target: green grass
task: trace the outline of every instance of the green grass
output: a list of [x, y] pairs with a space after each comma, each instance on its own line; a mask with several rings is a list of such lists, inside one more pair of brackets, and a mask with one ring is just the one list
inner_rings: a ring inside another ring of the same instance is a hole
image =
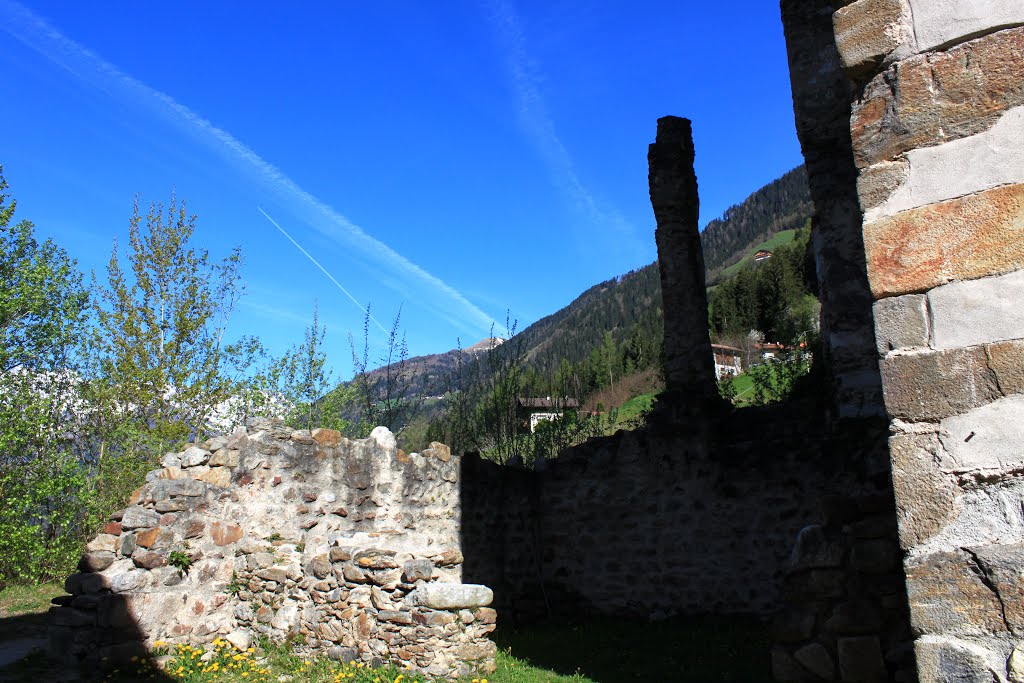
[[36, 612], [44, 612], [48, 610], [51, 598], [66, 594], [62, 586], [54, 583], [28, 586], [11, 585], [0, 591], [0, 617], [16, 616]]
[[643, 413], [648, 411], [652, 408], [657, 392], [652, 392], [635, 396], [618, 408], [617, 423], [622, 424], [636, 419]]
[[751, 377], [746, 374], [741, 374], [734, 377], [730, 380], [736, 393], [734, 402], [737, 407], [744, 407], [752, 404], [753, 394], [753, 382]]
[[774, 251], [783, 246], [792, 242], [795, 238], [798, 231], [797, 229], [780, 231], [766, 241], [756, 246], [752, 249], [738, 262], [722, 270], [719, 280], [723, 280], [732, 277], [753, 262], [753, 257], [756, 252], [762, 249], [775, 252]]

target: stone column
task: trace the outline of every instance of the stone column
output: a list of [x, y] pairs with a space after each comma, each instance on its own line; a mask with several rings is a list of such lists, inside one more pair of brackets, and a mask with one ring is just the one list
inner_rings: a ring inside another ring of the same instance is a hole
[[920, 683], [955, 681], [1024, 681], [1024, 478], [1024, 213], [1024, 4], [1018, 0], [858, 0], [847, 4], [832, 15], [842, 67], [859, 85], [852, 105], [851, 133], [863, 223], [863, 233], [886, 410], [891, 418], [889, 446]]
[[835, 413], [839, 418], [859, 418], [883, 415], [881, 383], [874, 351], [871, 298], [866, 273], [860, 209], [856, 189], [857, 170], [854, 161], [849, 129], [853, 85], [843, 73], [833, 34], [832, 15], [834, 5], [843, 3], [830, 0], [783, 0], [781, 4], [790, 70], [796, 126], [806, 164], [810, 190], [815, 207], [812, 236], [820, 295], [823, 362], [831, 388]]
[[657, 225], [655, 236], [658, 250], [664, 312], [664, 345], [666, 382], [668, 391], [694, 407], [700, 406], [716, 392], [714, 373], [707, 318], [707, 299], [705, 285], [705, 267], [700, 241], [698, 222], [699, 207], [697, 181], [693, 166], [694, 150], [690, 120], [668, 115], [658, 120], [656, 141], [650, 145], [648, 154], [650, 195]]

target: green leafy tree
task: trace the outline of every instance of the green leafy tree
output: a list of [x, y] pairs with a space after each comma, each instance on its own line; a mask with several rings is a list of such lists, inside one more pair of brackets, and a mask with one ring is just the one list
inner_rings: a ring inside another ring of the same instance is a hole
[[231, 396], [237, 380], [229, 371], [238, 368], [239, 347], [228, 345], [224, 338], [229, 317], [243, 290], [240, 277], [241, 254], [237, 248], [220, 261], [212, 260], [207, 251], [192, 245], [197, 218], [187, 213], [185, 203], [172, 198], [165, 213], [162, 205], [154, 203], [143, 217], [136, 199], [129, 227], [129, 248], [123, 257], [116, 244], [108, 264], [105, 286], [93, 278], [96, 333], [92, 340], [97, 366], [99, 392], [108, 399], [117, 396], [117, 402], [101, 401], [114, 421], [123, 417], [158, 439], [179, 440], [203, 433], [216, 407]]
[[0, 501], [0, 582], [33, 582], [57, 577], [71, 569], [88, 523], [89, 498], [84, 473], [71, 452], [71, 439], [65, 428], [71, 411], [76, 408], [78, 380], [74, 366], [88, 298], [73, 259], [51, 240], [37, 241], [31, 221], [14, 221], [16, 202], [4, 192], [8, 187], [0, 168], [0, 349]]

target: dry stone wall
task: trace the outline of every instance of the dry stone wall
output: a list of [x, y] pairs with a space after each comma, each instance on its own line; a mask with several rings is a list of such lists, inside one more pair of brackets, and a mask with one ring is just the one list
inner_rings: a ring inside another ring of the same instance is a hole
[[51, 653], [69, 663], [123, 660], [158, 641], [204, 645], [219, 637], [245, 648], [260, 634], [277, 641], [293, 635], [306, 651], [348, 661], [393, 662], [434, 675], [453, 676], [494, 668], [495, 645], [488, 639], [496, 620], [490, 588], [462, 583], [459, 488], [460, 460], [439, 442], [419, 454], [403, 454], [389, 430], [378, 427], [367, 440], [349, 441], [333, 430], [293, 430], [267, 420], [163, 457], [164, 468], [151, 472], [126, 509], [115, 514], [89, 545], [78, 569], [65, 583], [70, 596], [52, 611]]
[[857, 87], [851, 110], [850, 133], [857, 167], [865, 249], [886, 409], [891, 418], [890, 454], [920, 681], [1024, 681], [1024, 477], [1024, 183], [1024, 4], [1017, 0], [856, 0], [834, 12], [835, 36], [843, 67]]

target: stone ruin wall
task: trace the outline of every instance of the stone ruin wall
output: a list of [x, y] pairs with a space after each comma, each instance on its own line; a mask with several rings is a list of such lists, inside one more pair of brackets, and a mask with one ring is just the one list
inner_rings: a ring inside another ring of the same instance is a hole
[[890, 453], [920, 681], [1024, 681], [1024, 263], [1024, 4], [1018, 0], [860, 0], [846, 4], [834, 13], [835, 40], [844, 71], [855, 86], [850, 123], [865, 246], [885, 404], [891, 423]]
[[[258, 420], [226, 437], [219, 437], [164, 456], [162, 469], [151, 472], [126, 509], [115, 514], [89, 545], [78, 570], [65, 583], [69, 596], [53, 610], [50, 633], [52, 654], [70, 664], [123, 661], [160, 641], [204, 646], [219, 636], [244, 649], [260, 634], [276, 641], [295, 636], [303, 650], [345, 661], [392, 662], [434, 675], [451, 676], [494, 669], [495, 645], [487, 638], [496, 621], [490, 588], [462, 583], [459, 488], [460, 459], [439, 443], [418, 454], [403, 454], [388, 429], [377, 428], [368, 440], [351, 441], [330, 430], [292, 430], [270, 420]], [[190, 558], [186, 572], [174, 564], [175, 557]]]

